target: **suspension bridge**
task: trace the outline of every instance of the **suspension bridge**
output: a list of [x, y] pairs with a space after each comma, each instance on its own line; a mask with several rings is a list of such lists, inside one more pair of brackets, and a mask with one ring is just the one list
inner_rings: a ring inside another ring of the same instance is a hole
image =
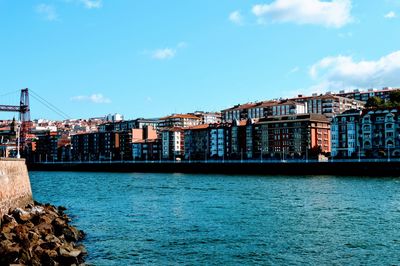
[[[32, 128], [31, 113], [30, 97], [31, 97], [56, 114], [64, 119], [68, 119], [69, 117], [67, 114], [51, 103], [32, 90], [27, 89], [29, 88], [24, 88], [24, 89], [13, 91], [6, 93], [0, 94], [0, 112], [5, 112], [18, 113], [18, 124], [20, 132], [20, 139], [19, 150], [25, 146], [27, 142], [31, 128]], [[18, 101], [17, 96], [19, 96], [19, 104]]]

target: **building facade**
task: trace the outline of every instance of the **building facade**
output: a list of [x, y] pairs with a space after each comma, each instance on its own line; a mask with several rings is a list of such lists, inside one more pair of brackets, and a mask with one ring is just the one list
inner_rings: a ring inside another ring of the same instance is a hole
[[190, 127], [184, 130], [184, 158], [187, 160], [205, 160], [208, 156], [210, 148], [210, 143], [209, 124], [197, 125], [199, 126]]
[[162, 151], [162, 158], [166, 160], [175, 160], [183, 158], [184, 154], [184, 132], [183, 128], [179, 127], [175, 127], [171, 128], [167, 128], [161, 131]]
[[332, 151], [331, 153], [332, 157], [348, 158], [353, 157], [360, 156], [360, 147], [359, 138], [361, 110], [349, 110], [333, 117], [331, 127], [331, 147]]
[[377, 97], [381, 98], [385, 102], [389, 100], [391, 92], [400, 90], [400, 89], [396, 88], [385, 87], [387, 88], [379, 89], [368, 89], [367, 91], [363, 90], [356, 89], [350, 92], [341, 91], [335, 95], [353, 99], [366, 102], [370, 97]]
[[361, 152], [363, 156], [370, 157], [383, 157], [387, 158], [400, 156], [400, 118], [399, 114], [400, 110], [399, 108], [382, 108], [384, 109], [364, 110], [361, 116]]
[[325, 116], [316, 114], [304, 114], [300, 115], [293, 115], [289, 116], [273, 117], [262, 119], [257, 123], [257, 134], [262, 134], [257, 138], [261, 144], [260, 151], [263, 157], [285, 160], [289, 158], [304, 159], [308, 159], [312, 154], [313, 149], [318, 149], [322, 153], [328, 153], [331, 151], [330, 144], [330, 122]]
[[348, 110], [357, 109], [362, 109], [366, 103], [357, 100], [339, 96], [330, 94], [329, 93], [324, 95], [319, 95], [313, 94], [313, 96], [305, 96], [299, 95], [299, 97], [293, 98], [291, 100], [299, 102], [306, 103], [307, 109], [306, 113], [313, 114], [322, 114], [331, 119], [336, 115], [340, 114]]

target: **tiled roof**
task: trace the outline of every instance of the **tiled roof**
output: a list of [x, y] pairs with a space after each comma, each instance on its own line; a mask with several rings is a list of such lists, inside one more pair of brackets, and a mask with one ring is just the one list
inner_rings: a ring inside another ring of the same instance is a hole
[[175, 114], [165, 117], [159, 119], [161, 120], [165, 120], [175, 118], [189, 119], [193, 119], [200, 120], [200, 118], [196, 116], [188, 114]]

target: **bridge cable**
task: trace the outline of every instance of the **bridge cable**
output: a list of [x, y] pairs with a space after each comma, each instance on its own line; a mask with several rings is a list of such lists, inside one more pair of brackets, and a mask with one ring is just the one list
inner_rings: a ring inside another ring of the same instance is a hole
[[65, 119], [69, 119], [70, 117], [70, 116], [54, 105], [42, 97], [31, 89], [30, 90], [30, 95], [41, 103], [46, 107], [52, 111], [56, 113]]

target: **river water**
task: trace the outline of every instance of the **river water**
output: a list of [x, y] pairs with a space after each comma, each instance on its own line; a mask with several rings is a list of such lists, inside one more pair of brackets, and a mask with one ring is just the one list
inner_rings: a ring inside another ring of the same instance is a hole
[[177, 174], [46, 172], [30, 172], [34, 200], [67, 207], [75, 225], [87, 233], [84, 243], [88, 250], [87, 263], [95, 265], [130, 265], [135, 264], [158, 265], [286, 265], [290, 264], [325, 265], [400, 265], [400, 178], [371, 178], [318, 176], [308, 177], [199, 175]]

